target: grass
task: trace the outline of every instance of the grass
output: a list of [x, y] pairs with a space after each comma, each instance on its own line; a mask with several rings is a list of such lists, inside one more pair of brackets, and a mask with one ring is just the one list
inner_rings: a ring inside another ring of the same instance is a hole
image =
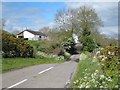
[[44, 64], [57, 63], [61, 63], [65, 61], [61, 60], [58, 60], [54, 58], [48, 58], [44, 57], [46, 58], [3, 58], [2, 61], [2, 72], [5, 72], [10, 71], [15, 69], [19, 69], [25, 67], [32, 66], [33, 65]]
[[[79, 62], [77, 70], [75, 77], [74, 76], [74, 81], [71, 85], [71, 88], [80, 88], [78, 86], [84, 82], [86, 82], [81, 80], [79, 79], [86, 78], [85, 76], [88, 74], [91, 74], [95, 72], [96, 70], [101, 71], [100, 66], [98, 66], [98, 64], [96, 60], [92, 61], [92, 59], [87, 57], [85, 54], [81, 54], [80, 58], [81, 56], [80, 60], [80, 64]], [[78, 79], [78, 83], [74, 84], [75, 80], [76, 82]], [[88, 75], [87, 78], [89, 78]]]
[[0, 56], [0, 74], [2, 71], [2, 58]]
[[104, 74], [102, 68], [101, 70], [101, 65], [97, 59], [92, 59], [94, 58], [89, 57], [89, 55], [81, 54], [80, 58], [80, 62], [79, 62], [76, 74], [74, 78], [73, 82], [72, 82], [70, 87], [73, 88], [118, 88], [118, 80], [115, 78], [111, 78], [109, 75], [109, 77]]

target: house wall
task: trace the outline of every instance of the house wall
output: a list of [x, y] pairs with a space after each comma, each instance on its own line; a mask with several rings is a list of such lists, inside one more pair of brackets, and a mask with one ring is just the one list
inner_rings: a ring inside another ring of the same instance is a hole
[[23, 36], [23, 38], [28, 38], [28, 40], [48, 40], [48, 37], [44, 36], [41, 36], [41, 39], [39, 35], [35, 35], [27, 31], [24, 31], [24, 32], [17, 36], [18, 37], [19, 36]]
[[28, 40], [35, 40], [35, 35], [27, 31], [24, 31], [23, 36], [24, 34], [24, 38], [28, 38]]
[[47, 40], [47, 37], [45, 36], [41, 36], [42, 41], [43, 40]]
[[39, 40], [39, 35], [35, 35], [34, 38], [34, 40]]

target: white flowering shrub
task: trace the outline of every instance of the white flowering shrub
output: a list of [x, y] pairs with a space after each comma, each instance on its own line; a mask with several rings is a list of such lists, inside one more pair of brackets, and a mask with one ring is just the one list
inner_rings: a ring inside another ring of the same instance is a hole
[[102, 51], [101, 49], [101, 53], [102, 57], [98, 59], [100, 60], [99, 61], [101, 65], [101, 67], [103, 71], [104, 75], [108, 76], [106, 77], [111, 77], [112, 79], [112, 84], [110, 84], [112, 88], [113, 87], [117, 86], [118, 82], [119, 84], [119, 79], [118, 81], [120, 70], [119, 72], [120, 67], [119, 69], [120, 57], [119, 58], [120, 51], [120, 47], [118, 46], [106, 46]]
[[37, 58], [56, 58], [54, 59], [61, 61], [59, 60], [64, 61], [64, 57], [63, 56], [59, 56], [51, 54], [47, 54], [39, 51], [39, 52], [36, 53]]
[[[103, 75], [100, 75], [99, 71], [97, 70], [93, 73], [87, 73], [87, 68], [85, 72], [82, 72], [86, 74], [85, 75], [83, 78], [79, 78], [79, 79], [74, 81], [73, 83], [79, 88], [108, 88], [109, 87], [108, 84], [111, 83], [112, 83], [112, 78], [111, 77], [107, 77]], [[117, 88], [118, 88], [118, 85], [114, 86]]]

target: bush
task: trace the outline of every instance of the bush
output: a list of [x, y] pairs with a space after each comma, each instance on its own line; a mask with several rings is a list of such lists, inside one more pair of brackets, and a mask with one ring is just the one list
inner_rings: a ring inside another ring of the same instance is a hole
[[80, 40], [83, 45], [83, 51], [87, 51], [92, 52], [96, 47], [97, 49], [97, 43], [96, 43], [91, 35], [86, 36], [88, 35], [84, 36], [81, 36]]
[[33, 57], [33, 47], [32, 47], [22, 39], [17, 38], [15, 37], [11, 34], [5, 31], [3, 31], [2, 34], [2, 45], [3, 57], [7, 58], [10, 57], [8, 58], [15, 57]]
[[[95, 59], [91, 58], [88, 56], [82, 53], [80, 56], [80, 63], [78, 65], [78, 69], [73, 83], [72, 84], [72, 88], [119, 88], [119, 72], [117, 68], [115, 67], [113, 71], [109, 71], [113, 68], [110, 67], [114, 65], [114, 63], [111, 63], [109, 68], [104, 68], [104, 71], [107, 73], [104, 73], [102, 68], [100, 67], [102, 67], [102, 63], [96, 58]], [[106, 64], [103, 65], [105, 66], [108, 64], [104, 65]]]
[[63, 56], [64, 54], [64, 50], [61, 48], [57, 48], [53, 50], [53, 54], [59, 56]]
[[53, 58], [57, 60], [59, 60], [62, 61], [60, 60], [64, 61], [64, 56], [59, 56], [51, 54], [47, 54], [43, 52], [38, 51], [36, 54], [36, 58]]
[[70, 53], [66, 52], [65, 51], [64, 56], [65, 60], [68, 61], [70, 60], [70, 55], [71, 57]]
[[37, 53], [37, 50], [38, 51], [43, 52], [48, 54], [53, 53], [53, 51], [54, 49], [59, 47], [59, 46], [56, 42], [49, 40], [50, 41], [46, 40], [45, 41], [39, 40], [41, 41], [27, 41], [33, 48], [34, 46], [34, 51], [36, 51], [35, 53]]
[[119, 69], [118, 65], [119, 65], [120, 60], [119, 56], [118, 56], [120, 51], [120, 47], [118, 46], [107, 46], [103, 49], [102, 49], [100, 53], [101, 53], [101, 58], [99, 58], [99, 60], [102, 66], [102, 68], [104, 72], [107, 76], [111, 76], [112, 78], [117, 77], [118, 77]]
[[68, 40], [62, 43], [62, 46], [68, 53], [73, 54], [74, 54], [76, 49], [74, 47], [75, 45], [73, 41], [73, 38], [68, 38]]

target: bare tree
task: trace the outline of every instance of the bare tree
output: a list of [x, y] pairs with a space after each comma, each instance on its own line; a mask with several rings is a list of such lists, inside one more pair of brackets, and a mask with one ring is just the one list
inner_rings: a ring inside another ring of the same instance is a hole
[[70, 9], [66, 10], [65, 9], [58, 11], [58, 13], [56, 15], [56, 16], [55, 20], [58, 26], [58, 29], [67, 31], [71, 30], [71, 29], [73, 26], [73, 18], [74, 20], [73, 16], [74, 17], [76, 12], [74, 11], [76, 10]]
[[48, 33], [49, 29], [50, 31], [49, 27], [46, 26], [46, 27], [41, 28], [39, 31], [43, 33]]

